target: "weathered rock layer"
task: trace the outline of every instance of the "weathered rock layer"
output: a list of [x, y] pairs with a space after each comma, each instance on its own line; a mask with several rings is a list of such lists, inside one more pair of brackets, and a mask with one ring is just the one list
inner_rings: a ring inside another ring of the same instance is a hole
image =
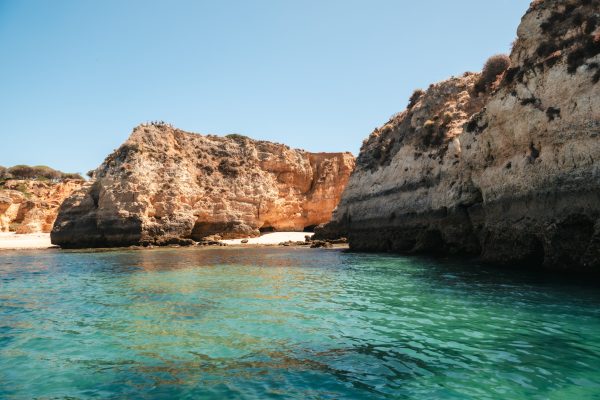
[[13, 231], [20, 234], [29, 233], [50, 232], [56, 219], [59, 207], [68, 196], [83, 185], [84, 180], [73, 180], [69, 179], [61, 182], [48, 182], [32, 180], [9, 180], [5, 182], [0, 190], [0, 232]]
[[538, 1], [534, 2], [522, 20], [511, 56], [511, 67], [500, 77], [491, 94], [476, 94], [474, 88], [476, 76], [467, 74], [432, 86], [424, 93], [415, 93], [408, 109], [371, 134], [364, 143], [354, 172], [331, 222], [317, 232], [317, 237], [348, 236], [351, 248], [358, 250], [443, 253], [480, 255], [486, 261], [505, 264], [525, 263], [553, 268], [596, 269], [600, 267], [600, 95], [600, 5], [599, 1]]
[[64, 202], [51, 234], [52, 242], [63, 247], [89, 247], [176, 243], [182, 239], [198, 240], [213, 235], [229, 238], [256, 236], [263, 230], [280, 230], [301, 231], [329, 220], [354, 166], [354, 157], [349, 153], [311, 153], [264, 141], [255, 141], [240, 135], [230, 135], [226, 137], [188, 133], [164, 124], [151, 124], [138, 126], [127, 141], [104, 161], [94, 174], [93, 180]]

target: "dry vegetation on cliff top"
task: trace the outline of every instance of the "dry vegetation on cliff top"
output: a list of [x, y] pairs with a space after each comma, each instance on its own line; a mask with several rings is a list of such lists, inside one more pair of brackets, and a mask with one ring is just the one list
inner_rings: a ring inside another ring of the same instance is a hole
[[42, 166], [17, 165], [8, 168], [6, 167], [0, 166], [0, 184], [5, 181], [10, 179], [23, 180], [33, 180], [57, 182], [62, 180], [71, 179], [77, 179], [82, 180], [83, 178], [79, 173], [66, 173], [47, 166]]

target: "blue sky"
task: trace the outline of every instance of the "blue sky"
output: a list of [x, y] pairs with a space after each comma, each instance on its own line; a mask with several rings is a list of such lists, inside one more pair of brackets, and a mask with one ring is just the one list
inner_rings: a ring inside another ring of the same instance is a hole
[[43, 164], [68, 171], [84, 173], [100, 164], [106, 155], [125, 141], [134, 125], [151, 120], [163, 120], [187, 131], [218, 134], [239, 133], [312, 151], [351, 151], [357, 155], [362, 140], [393, 113], [404, 109], [413, 90], [468, 70], [478, 72], [488, 56], [501, 52], [508, 52], [519, 22], [529, 4], [528, 0], [416, 0], [317, 0], [295, 1], [277, 0], [167, 1], [139, 0], [22, 0], [0, 0], [0, 144], [0, 165]]

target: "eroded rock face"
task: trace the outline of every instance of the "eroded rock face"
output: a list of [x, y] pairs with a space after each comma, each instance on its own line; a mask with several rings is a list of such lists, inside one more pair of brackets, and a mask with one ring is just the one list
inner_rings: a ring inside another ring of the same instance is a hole
[[68, 199], [61, 208], [51, 236], [53, 243], [66, 247], [123, 246], [137, 244], [158, 244], [171, 243], [174, 238], [200, 240], [206, 236], [218, 235], [225, 239], [260, 235], [260, 230], [283, 230], [300, 231], [329, 220], [354, 166], [354, 157], [349, 153], [311, 153], [264, 141], [257, 141], [238, 135], [228, 137], [206, 136], [185, 132], [166, 125], [140, 125], [122, 146], [107, 158], [95, 172], [94, 180]]
[[329, 238], [348, 235], [351, 247], [356, 250], [401, 251], [441, 251], [440, 236], [446, 238], [447, 251], [457, 252], [467, 247], [476, 252], [477, 243], [472, 242], [467, 224], [455, 222], [468, 218], [457, 205], [464, 203], [464, 208], [481, 200], [477, 190], [461, 183], [464, 173], [460, 164], [462, 150], [460, 140], [464, 123], [474, 114], [481, 110], [487, 99], [487, 94], [476, 95], [473, 89], [479, 78], [479, 74], [466, 74], [462, 77], [455, 78], [433, 85], [424, 93], [415, 92], [407, 110], [395, 116], [382, 127], [374, 131], [364, 142], [357, 160], [357, 167], [350, 180], [331, 223], [317, 231], [316, 238]]
[[8, 180], [0, 191], [0, 232], [13, 231], [20, 234], [29, 233], [50, 232], [56, 218], [59, 207], [65, 199], [82, 186], [85, 181], [79, 180], [67, 180], [60, 182], [46, 182], [31, 180]]
[[480, 255], [487, 261], [506, 264], [525, 263], [553, 268], [596, 269], [600, 267], [600, 81], [600, 1], [547, 1], [535, 1], [518, 28], [518, 38], [511, 55], [511, 64], [493, 94], [473, 97], [473, 76], [468, 75], [434, 85], [405, 111], [372, 134], [363, 145], [355, 170], [331, 223], [318, 231], [316, 237], [348, 235], [351, 249], [414, 252], [435, 252]]

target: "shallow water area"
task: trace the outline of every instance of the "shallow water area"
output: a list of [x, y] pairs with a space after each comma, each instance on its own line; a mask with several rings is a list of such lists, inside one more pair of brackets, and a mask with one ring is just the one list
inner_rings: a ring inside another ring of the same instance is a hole
[[51, 398], [170, 398], [427, 399], [600, 399], [600, 292], [595, 285], [549, 277], [544, 273], [505, 271], [462, 262], [373, 254], [356, 254], [339, 250], [265, 247], [235, 248], [124, 250], [96, 252], [78, 251], [36, 251], [0, 252], [0, 399]]

